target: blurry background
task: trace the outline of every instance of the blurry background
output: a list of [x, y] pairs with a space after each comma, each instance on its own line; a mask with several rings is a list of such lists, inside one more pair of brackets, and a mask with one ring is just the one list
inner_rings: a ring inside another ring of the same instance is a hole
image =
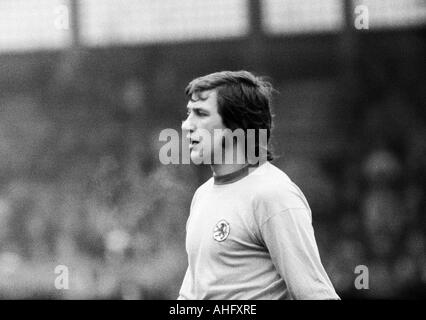
[[[425, 216], [426, 148], [425, 104], [426, 98], [425, 56], [426, 0], [162, 0], [158, 1], [140, 0], [0, 0], [0, 298], [87, 299], [176, 299], [186, 267], [186, 255], [184, 249], [185, 225], [193, 191], [210, 176], [210, 169], [183, 165], [161, 165], [158, 159], [159, 133], [164, 128], [180, 129], [186, 105], [183, 89], [191, 79], [214, 71], [244, 69], [269, 76], [279, 93], [274, 99], [275, 127], [273, 143], [277, 159], [273, 162], [288, 174], [305, 192], [313, 211], [313, 222], [323, 263], [341, 298], [426, 298]], [[57, 264], [69, 267], [69, 290], [58, 290], [54, 287]], [[369, 267], [369, 290], [355, 290], [356, 265]], [[357, 5], [368, 7], [367, 29], [356, 29]]]

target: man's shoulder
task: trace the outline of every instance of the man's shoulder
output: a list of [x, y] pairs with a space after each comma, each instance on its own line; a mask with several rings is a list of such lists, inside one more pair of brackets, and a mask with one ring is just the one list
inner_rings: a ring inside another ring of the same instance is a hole
[[270, 203], [279, 204], [283, 209], [288, 208], [292, 208], [309, 207], [308, 203], [302, 191], [290, 178], [285, 172], [274, 165], [270, 163], [266, 163], [264, 168], [260, 167], [258, 172], [254, 171], [251, 182], [254, 201], [259, 204], [264, 203]]
[[211, 187], [214, 183], [214, 180], [212, 176], [211, 178], [210, 178], [199, 186], [196, 190], [194, 194], [194, 198], [198, 193], [201, 193], [211, 188]]
[[257, 192], [262, 193], [269, 193], [275, 191], [288, 191], [292, 189], [296, 186], [292, 180], [288, 176], [285, 172], [271, 163], [268, 162], [263, 165], [257, 169], [252, 172], [250, 176], [250, 181], [248, 181], [254, 188]]

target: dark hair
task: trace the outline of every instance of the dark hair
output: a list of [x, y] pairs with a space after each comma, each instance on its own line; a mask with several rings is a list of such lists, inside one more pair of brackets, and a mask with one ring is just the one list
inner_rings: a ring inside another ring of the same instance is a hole
[[[222, 118], [224, 125], [231, 130], [242, 128], [247, 134], [247, 129], [265, 129], [267, 130], [267, 140], [269, 143], [272, 127], [272, 116], [270, 104], [273, 88], [269, 82], [260, 77], [258, 77], [247, 71], [222, 71], [199, 77], [191, 81], [185, 89], [185, 93], [191, 101], [204, 100], [200, 93], [207, 90], [216, 90], [217, 94], [218, 112]], [[259, 157], [258, 130], [256, 130], [256, 137], [255, 154]], [[268, 146], [267, 151], [267, 161], [273, 160], [273, 155]]]

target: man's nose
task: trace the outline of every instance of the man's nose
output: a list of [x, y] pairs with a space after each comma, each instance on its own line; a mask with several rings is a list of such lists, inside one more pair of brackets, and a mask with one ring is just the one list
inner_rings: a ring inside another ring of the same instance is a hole
[[189, 115], [182, 123], [182, 130], [184, 131], [193, 132], [195, 128], [193, 121], [191, 119], [191, 115]]

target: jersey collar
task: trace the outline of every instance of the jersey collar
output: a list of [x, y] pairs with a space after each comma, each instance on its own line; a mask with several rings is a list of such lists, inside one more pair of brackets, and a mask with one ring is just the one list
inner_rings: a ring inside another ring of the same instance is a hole
[[223, 175], [217, 175], [213, 174], [214, 182], [215, 185], [220, 185], [229, 184], [237, 181], [243, 178], [249, 174], [249, 169], [253, 167], [257, 167], [259, 165], [251, 165], [249, 164], [231, 173]]

